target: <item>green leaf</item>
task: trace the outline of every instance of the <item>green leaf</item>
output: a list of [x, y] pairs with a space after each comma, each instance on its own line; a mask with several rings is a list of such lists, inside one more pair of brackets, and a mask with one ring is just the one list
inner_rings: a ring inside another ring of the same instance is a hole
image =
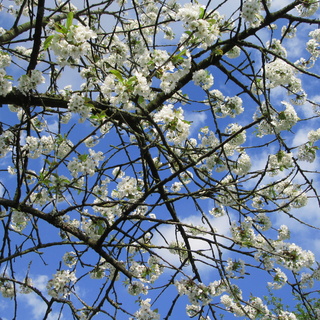
[[74, 16], [73, 12], [69, 12], [67, 16], [66, 25], [65, 25], [67, 30], [69, 30], [72, 25], [73, 18]]
[[285, 112], [283, 111], [282, 110], [279, 114], [279, 119], [281, 120], [285, 120], [286, 118]]
[[111, 72], [111, 73], [115, 75], [120, 82], [123, 83], [124, 80], [121, 74], [118, 70], [113, 69], [109, 71]]
[[78, 159], [81, 161], [85, 161], [88, 157], [88, 154], [80, 154], [82, 155], [78, 155]]
[[49, 48], [52, 42], [54, 35], [49, 35], [51, 36], [48, 36], [45, 40], [43, 44], [43, 49], [46, 50]]
[[200, 8], [199, 19], [203, 19], [205, 13], [205, 9], [201, 7]]
[[145, 100], [143, 96], [139, 96], [138, 101], [139, 104], [143, 104]]
[[130, 77], [127, 81], [126, 84], [128, 86], [132, 85], [136, 80], [138, 78], [135, 76]]
[[216, 24], [217, 22], [217, 20], [215, 19], [208, 19], [207, 22], [209, 22], [210, 25]]
[[55, 30], [60, 33], [65, 34], [67, 34], [68, 31], [65, 26], [64, 26], [60, 24], [56, 23], [55, 26]]

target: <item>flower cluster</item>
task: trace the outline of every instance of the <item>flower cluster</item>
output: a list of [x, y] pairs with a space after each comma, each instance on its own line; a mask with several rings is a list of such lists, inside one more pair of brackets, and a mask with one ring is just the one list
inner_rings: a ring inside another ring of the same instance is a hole
[[224, 95], [218, 90], [213, 90], [209, 92], [210, 106], [212, 106], [214, 111], [217, 116], [218, 117], [225, 118], [223, 117], [229, 116], [233, 118], [237, 115], [241, 114], [244, 110], [243, 106], [242, 108], [242, 103], [243, 103], [241, 98], [237, 96], [231, 97], [224, 97]]
[[[298, 184], [293, 183], [288, 180], [283, 180], [279, 182], [274, 186], [274, 191], [280, 195], [282, 195], [282, 197], [287, 197], [287, 198], [281, 205], [286, 207], [286, 209], [293, 208], [299, 208], [303, 207], [307, 205], [308, 199], [306, 192], [305, 193], [302, 189], [301, 191], [301, 186]], [[277, 199], [282, 199], [279, 195]]]
[[20, 293], [24, 294], [28, 294], [32, 292], [33, 283], [31, 278], [27, 277], [24, 278], [26, 279], [24, 279], [22, 284], [20, 284]]
[[296, 33], [297, 29], [291, 25], [286, 25], [281, 28], [281, 35], [285, 37], [285, 38], [289, 38], [290, 39], [295, 37], [296, 35]]
[[[1, 96], [5, 96], [12, 91], [12, 83], [7, 79], [8, 77], [5, 70], [1, 68], [0, 71], [0, 94]], [[1, 56], [0, 58], [1, 60]]]
[[205, 9], [204, 8], [204, 7], [199, 5], [199, 4], [188, 3], [183, 6], [185, 7], [180, 8], [177, 13], [175, 19], [178, 20], [182, 21], [186, 24], [184, 25], [189, 25], [193, 23], [194, 21], [198, 20], [201, 14], [201, 10]]
[[136, 281], [131, 281], [129, 285], [128, 286], [128, 293], [135, 296], [138, 295], [142, 294], [146, 295], [148, 292], [148, 287], [145, 286], [142, 282]]
[[244, 175], [248, 173], [251, 167], [251, 160], [248, 154], [244, 152], [242, 152], [237, 160], [233, 169], [233, 172], [237, 174], [238, 175]]
[[196, 71], [193, 73], [193, 77], [192, 80], [194, 81], [195, 85], [201, 86], [204, 90], [208, 90], [213, 84], [214, 83], [213, 76], [206, 70], [201, 69], [201, 70]]
[[307, 51], [311, 54], [313, 62], [314, 61], [320, 56], [320, 48], [319, 50], [320, 44], [320, 29], [315, 29], [317, 30], [314, 30], [309, 33], [309, 37], [311, 37], [311, 38], [307, 43], [306, 47]]
[[137, 311], [136, 311], [134, 315], [136, 319], [141, 320], [155, 320], [160, 319], [160, 315], [158, 312], [154, 311], [151, 310], [151, 305], [150, 303], [151, 299], [147, 299], [145, 300], [140, 300], [140, 309]]
[[73, 93], [75, 94], [72, 94], [68, 103], [68, 111], [70, 112], [79, 114], [80, 118], [80, 120], [78, 121], [82, 122], [86, 119], [87, 119], [89, 115], [91, 112], [92, 105], [91, 105], [86, 102], [86, 99], [79, 94], [77, 93]]
[[281, 225], [279, 229], [278, 230], [278, 240], [285, 240], [290, 238], [290, 232], [289, 228], [285, 225]]
[[174, 109], [172, 104], [168, 104], [163, 106], [161, 110], [154, 114], [154, 118], [155, 122], [159, 123], [163, 123], [163, 128], [166, 132], [166, 136], [168, 140], [178, 145], [185, 141], [189, 135], [189, 131], [190, 123], [184, 119], [183, 110], [182, 108]]
[[[315, 262], [315, 258], [313, 252], [304, 250], [296, 244], [292, 243], [285, 242], [281, 240], [266, 240], [262, 235], [256, 235], [252, 240], [252, 244], [258, 249], [255, 255], [255, 259], [263, 263], [266, 270], [270, 270], [274, 268], [276, 264], [284, 267], [287, 269], [297, 273], [298, 272], [305, 268], [311, 268]], [[280, 276], [284, 279], [286, 277]], [[281, 279], [278, 281], [282, 281]]]
[[308, 0], [296, 6], [296, 8], [298, 11], [300, 16], [303, 17], [308, 17], [314, 14], [319, 8], [319, 1], [317, 0]]
[[90, 51], [91, 47], [87, 40], [95, 39], [97, 37], [96, 33], [87, 26], [80, 24], [78, 25], [73, 25], [65, 32], [60, 32], [54, 35], [51, 42], [51, 48], [55, 54], [59, 58], [58, 62], [63, 65], [70, 58], [76, 61], [83, 55], [87, 55]]
[[240, 56], [241, 51], [240, 47], [236, 46], [235, 46], [227, 52], [226, 55], [228, 58], [232, 59], [236, 58]]
[[[34, 204], [37, 204], [42, 206], [46, 204], [46, 203], [50, 203], [53, 199], [53, 198], [51, 195], [51, 193], [49, 193], [47, 188], [42, 188], [38, 187], [35, 191], [34, 190], [30, 196], [30, 202]], [[57, 188], [55, 190], [59, 191], [57, 189]], [[60, 199], [56, 199], [54, 200], [58, 200]], [[42, 190], [39, 190], [40, 189]]]
[[[245, 142], [246, 140], [246, 131], [244, 130], [242, 130], [242, 126], [236, 123], [231, 123], [226, 127], [225, 132], [226, 134], [231, 136], [232, 134], [233, 136], [233, 137], [229, 142], [225, 144], [225, 152], [230, 146], [231, 148], [234, 147], [239, 146]], [[228, 152], [230, 155], [234, 153], [230, 150], [230, 152]]]
[[26, 213], [20, 211], [14, 210], [12, 213], [11, 222], [11, 226], [15, 231], [20, 232], [24, 229], [25, 229], [30, 219]]
[[262, 137], [269, 134], [279, 133], [281, 131], [285, 130], [289, 130], [298, 122], [299, 118], [296, 112], [294, 107], [289, 103], [285, 101], [280, 102], [285, 106], [285, 110], [279, 112], [267, 106], [265, 103], [261, 105], [260, 110], [254, 114], [254, 118], [255, 120], [259, 118], [260, 114], [266, 115], [266, 118], [259, 122], [258, 126], [257, 135], [258, 137]]
[[[0, 282], [0, 291], [3, 297], [6, 298], [13, 298], [15, 295], [15, 290], [14, 286], [12, 282], [6, 279], [1, 277]], [[9, 280], [9, 277], [8, 278]]]
[[268, 41], [266, 45], [269, 50], [271, 51], [276, 55], [285, 58], [287, 57], [287, 53], [285, 48], [282, 45], [280, 40], [276, 39], [272, 39], [272, 41], [270, 42]]
[[158, 258], [154, 256], [150, 256], [146, 265], [138, 262], [134, 261], [131, 263], [130, 270], [134, 276], [140, 280], [142, 282], [148, 283], [152, 283], [156, 281], [162, 273], [163, 272], [163, 268], [160, 264], [160, 262]]
[[74, 272], [70, 272], [69, 270], [61, 270], [54, 274], [52, 279], [48, 281], [47, 286], [48, 294], [53, 297], [56, 298], [66, 298], [71, 292], [70, 283], [75, 282], [77, 279]]
[[277, 262], [285, 267], [290, 270], [297, 272], [304, 268], [310, 268], [315, 263], [315, 259], [314, 254], [310, 251], [303, 250], [302, 248], [293, 243], [275, 242], [275, 249], [277, 254], [274, 256], [278, 257]]
[[8, 54], [2, 51], [0, 51], [0, 95], [5, 96], [12, 91], [12, 84], [9, 80], [8, 82], [9, 77], [8, 77], [4, 68], [10, 65], [11, 63], [11, 56]]
[[259, 26], [263, 18], [260, 13], [262, 6], [261, 1], [251, 0], [246, 0], [243, 4], [242, 8], [241, 15], [246, 21], [250, 26], [255, 27]]
[[195, 283], [193, 280], [189, 279], [183, 279], [179, 281], [175, 281], [175, 285], [178, 291], [179, 295], [187, 295], [189, 300], [192, 305], [207, 305], [211, 302], [212, 298], [213, 297], [211, 296], [216, 294], [216, 292], [213, 292], [211, 286], [207, 286], [202, 283]]
[[6, 156], [8, 152], [10, 152], [12, 148], [12, 146], [14, 142], [14, 135], [12, 131], [6, 130], [0, 136], [0, 158], [2, 158]]
[[197, 44], [199, 48], [207, 49], [207, 47], [211, 45], [219, 38], [220, 34], [220, 28], [223, 23], [223, 17], [216, 11], [205, 17], [204, 14], [205, 11], [204, 6], [200, 6], [199, 4], [195, 4], [187, 3], [183, 7], [179, 9], [176, 15], [175, 19], [184, 22], [184, 27], [187, 31], [180, 40], [181, 44], [190, 37], [190, 30], [192, 33], [192, 41]]
[[168, 93], [174, 90], [178, 81], [185, 75], [190, 71], [191, 65], [191, 55], [189, 51], [185, 50], [183, 56], [182, 53], [181, 53], [174, 57], [174, 60], [176, 60], [175, 66], [180, 68], [173, 72], [168, 71], [161, 74], [160, 81], [161, 79], [160, 88], [166, 93]]
[[102, 85], [101, 86], [101, 92], [107, 101], [114, 106], [119, 106], [127, 110], [134, 110], [135, 107], [132, 101], [136, 96], [140, 96], [140, 104], [146, 99], [151, 99], [152, 95], [149, 82], [145, 76], [140, 72], [134, 72], [134, 75], [126, 79], [121, 75], [121, 73], [113, 69], [112, 72], [106, 76]]
[[273, 289], [279, 289], [283, 287], [286, 283], [287, 281], [287, 277], [285, 273], [279, 268], [275, 268], [275, 274], [273, 277], [273, 281], [275, 282], [268, 282], [268, 286], [272, 288]]
[[288, 153], [282, 150], [275, 155], [270, 155], [269, 157], [268, 166], [267, 170], [268, 170], [270, 176], [274, 176], [278, 174], [279, 172], [292, 167], [293, 165], [293, 157], [292, 153]]
[[208, 212], [212, 215], [217, 218], [224, 216], [226, 212], [225, 211], [224, 207], [221, 205], [218, 206], [213, 208]]
[[255, 224], [255, 227], [260, 230], [265, 231], [270, 229], [272, 225], [270, 218], [263, 212], [261, 212], [257, 214], [253, 220]]
[[254, 244], [256, 236], [252, 227], [253, 223], [252, 218], [248, 217], [239, 225], [234, 220], [231, 224], [230, 230], [232, 235], [233, 241], [238, 244], [242, 246], [250, 246]]
[[[86, 236], [94, 241], [98, 240], [106, 228], [106, 225], [103, 220], [93, 219], [82, 217], [81, 223], [81, 227], [82, 231], [86, 234]], [[84, 210], [84, 215], [88, 214], [87, 210]]]
[[70, 161], [67, 166], [70, 173], [74, 178], [78, 177], [79, 173], [86, 174], [87, 174], [91, 176], [96, 172], [96, 167], [100, 164], [98, 163], [104, 159], [103, 153], [101, 151], [97, 152], [91, 149], [89, 149], [89, 154], [83, 154], [78, 156], [78, 158], [73, 157], [73, 160]]
[[22, 93], [27, 94], [31, 90], [36, 90], [37, 86], [45, 82], [45, 78], [43, 76], [41, 71], [37, 70], [31, 70], [29, 74], [22, 75], [19, 79], [19, 84], [18, 88]]
[[[243, 305], [238, 301], [238, 297], [234, 297], [233, 292], [229, 295], [225, 294], [226, 295], [221, 296], [220, 300], [222, 304], [226, 307], [226, 309], [233, 313], [235, 316], [242, 317], [246, 316], [250, 319], [255, 319], [259, 316], [264, 316], [260, 319], [272, 319], [277, 317], [272, 316], [271, 312], [259, 297], [252, 297]], [[241, 300], [241, 295], [240, 298]]]
[[181, 261], [184, 261], [188, 259], [188, 251], [186, 250], [185, 243], [181, 241], [173, 241], [169, 243], [168, 248], [170, 253], [176, 255], [178, 255]]
[[65, 265], [71, 268], [73, 266], [77, 263], [77, 256], [75, 252], [73, 251], [69, 252], [67, 252], [64, 254], [62, 259]]
[[142, 191], [143, 184], [142, 180], [138, 179], [128, 176], [124, 176], [120, 178], [120, 180], [117, 185], [117, 188], [113, 190], [111, 195], [112, 197], [121, 199], [125, 198], [134, 199], [138, 199], [142, 195], [141, 191]]
[[227, 277], [235, 279], [239, 279], [239, 275], [234, 274], [236, 273], [239, 273], [242, 278], [245, 273], [245, 265], [244, 261], [240, 259], [238, 260], [233, 260], [232, 258], [228, 258], [227, 267], [226, 265], [225, 269], [227, 273]]
[[274, 61], [269, 63], [265, 65], [265, 77], [269, 80], [269, 84], [268, 87], [271, 88], [275, 88], [275, 87], [283, 85], [287, 85], [291, 83], [295, 80], [295, 76], [296, 72], [295, 68], [290, 65], [283, 60], [281, 59], [275, 59]]
[[28, 158], [37, 159], [41, 155], [49, 155], [51, 152], [55, 152], [55, 156], [59, 158], [63, 158], [72, 151], [73, 144], [70, 140], [63, 138], [59, 136], [56, 138], [50, 135], [48, 136], [43, 135], [40, 138], [32, 136], [27, 136], [25, 140], [26, 144], [22, 147], [27, 153]]

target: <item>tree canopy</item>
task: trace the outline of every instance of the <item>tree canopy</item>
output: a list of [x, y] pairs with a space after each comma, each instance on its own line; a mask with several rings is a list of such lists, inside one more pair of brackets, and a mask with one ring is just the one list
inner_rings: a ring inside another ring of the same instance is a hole
[[320, 319], [319, 288], [320, 271], [316, 249], [320, 226], [319, 171], [318, 148], [320, 137], [320, 98], [319, 91], [320, 21], [317, 11], [320, 5], [318, 0], [222, 0], [218, 1], [136, 0], [54, 0], [2, 0], [0, 4], [0, 111], [0, 217], [1, 221], [0, 288], [4, 320], [28, 318], [39, 319], [217, 319], [238, 317], [248, 319]]

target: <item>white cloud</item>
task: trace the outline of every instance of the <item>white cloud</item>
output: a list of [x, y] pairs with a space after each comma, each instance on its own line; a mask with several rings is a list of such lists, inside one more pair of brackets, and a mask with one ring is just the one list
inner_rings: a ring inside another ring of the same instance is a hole
[[207, 118], [207, 114], [204, 112], [185, 112], [185, 119], [188, 121], [192, 121], [192, 123], [190, 127], [190, 134], [191, 136], [195, 134], [195, 133], [203, 124]]
[[58, 124], [59, 124], [57, 120], [55, 120], [50, 123], [48, 123], [48, 129], [49, 131], [54, 133], [58, 133], [59, 129]]
[[[30, 314], [32, 314], [34, 320], [43, 319], [44, 316], [47, 310], [47, 305], [34, 293], [29, 293], [31, 294], [19, 295], [19, 300], [22, 300], [24, 303], [24, 307], [29, 307]], [[46, 318], [49, 320], [63, 319], [63, 315], [58, 312], [51, 311], [48, 317]]]
[[[307, 102], [304, 105], [296, 107], [298, 111], [302, 113], [305, 118], [314, 117], [315, 115], [314, 107], [311, 103]], [[320, 95], [315, 95], [313, 96], [309, 96], [308, 98], [312, 101], [319, 104], [320, 102]], [[317, 126], [318, 129], [319, 127], [318, 118], [315, 119], [308, 122], [310, 123], [314, 122], [315, 126]], [[319, 82], [315, 81], [316, 84]], [[320, 109], [318, 108], [317, 110], [319, 111]]]
[[36, 288], [37, 287], [40, 291], [44, 291], [46, 288], [47, 283], [49, 279], [50, 278], [46, 275], [39, 275], [34, 278], [32, 278], [32, 281]]
[[300, 129], [296, 132], [292, 141], [292, 146], [297, 146], [307, 142], [308, 140], [307, 136], [310, 130], [309, 126], [308, 128], [304, 128]]

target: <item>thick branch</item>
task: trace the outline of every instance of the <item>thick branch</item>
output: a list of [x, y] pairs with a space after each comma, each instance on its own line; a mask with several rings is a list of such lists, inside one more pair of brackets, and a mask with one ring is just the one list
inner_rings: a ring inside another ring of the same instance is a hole
[[40, 50], [41, 44], [41, 37], [42, 23], [44, 14], [44, 10], [45, 0], [39, 0], [38, 3], [38, 9], [36, 19], [35, 27], [34, 40], [33, 47], [30, 59], [29, 65], [27, 69], [27, 71], [34, 70], [37, 64], [37, 61]]

